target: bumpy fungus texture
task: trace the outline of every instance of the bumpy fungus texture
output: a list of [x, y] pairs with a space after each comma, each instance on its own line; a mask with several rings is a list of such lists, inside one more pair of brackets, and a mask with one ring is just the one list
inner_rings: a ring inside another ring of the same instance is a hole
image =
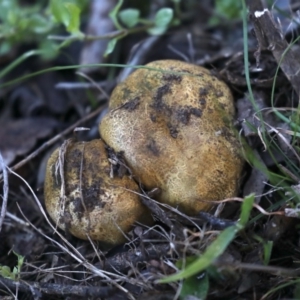
[[109, 105], [109, 111], [100, 124], [100, 134], [104, 141], [117, 152], [122, 151], [127, 162], [137, 181], [142, 183], [148, 190], [157, 187], [161, 189], [161, 193], [157, 200], [164, 202], [180, 209], [185, 213], [194, 214], [202, 210], [207, 210], [212, 206], [211, 201], [223, 199], [235, 195], [243, 163], [239, 151], [240, 147], [232, 123], [234, 115], [234, 109], [233, 98], [229, 89], [226, 85], [204, 68], [183, 62], [171, 60], [163, 60], [150, 63], [147, 67], [161, 70], [139, 69], [116, 87], [111, 97]]
[[[119, 244], [125, 241], [124, 235], [122, 232], [126, 233], [131, 229], [134, 222], [149, 219], [149, 213], [141, 203], [137, 195], [129, 191], [138, 192], [139, 190], [137, 184], [125, 174], [121, 179], [117, 176], [111, 178], [111, 167], [103, 141], [99, 140], [88, 142], [70, 143], [65, 150], [63, 171], [64, 185], [60, 175], [59, 164], [59, 148], [52, 154], [48, 162], [45, 183], [45, 202], [46, 208], [51, 217], [60, 228], [66, 229], [75, 236], [82, 239], [87, 239], [88, 235], [91, 239], [99, 240], [108, 244]], [[61, 194], [62, 186], [65, 191]]]

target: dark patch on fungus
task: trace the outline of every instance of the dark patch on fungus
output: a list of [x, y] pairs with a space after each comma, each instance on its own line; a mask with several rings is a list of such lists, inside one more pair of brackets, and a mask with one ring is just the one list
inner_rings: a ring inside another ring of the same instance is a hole
[[223, 97], [224, 95], [225, 94], [221, 91], [220, 90], [216, 91], [215, 95], [218, 97]]
[[191, 114], [197, 117], [201, 117], [202, 115], [202, 110], [198, 108], [194, 108], [196, 107], [190, 109]]
[[224, 174], [222, 171], [217, 169], [218, 170], [216, 170], [219, 175], [219, 176], [223, 176]]
[[207, 96], [209, 92], [207, 88], [202, 87], [199, 89], [199, 93], [200, 97], [202, 97]]
[[64, 211], [64, 215], [59, 217], [59, 223], [62, 225], [64, 225], [66, 230], [70, 230], [68, 229], [70, 228], [73, 221], [72, 213], [71, 215], [70, 212], [66, 211]]
[[154, 124], [156, 122], [157, 118], [156, 114], [152, 113], [150, 113], [150, 119]]
[[180, 75], [172, 74], [164, 74], [162, 78], [164, 78], [162, 79], [169, 82], [173, 82], [180, 83], [182, 81], [182, 77]]
[[164, 85], [158, 88], [155, 96], [155, 101], [157, 102], [161, 102], [163, 96], [169, 93], [170, 93], [171, 90], [169, 84], [165, 84], [167, 85]]
[[177, 116], [176, 116], [179, 122], [180, 122], [186, 125], [187, 124], [188, 124], [190, 116], [190, 113], [184, 108], [182, 108], [177, 111]]
[[79, 217], [77, 218], [81, 218], [84, 212], [84, 208], [82, 204], [82, 199], [79, 197], [77, 197], [73, 199], [70, 199], [70, 203], [71, 201], [74, 207], [74, 211], [73, 209], [74, 213]]
[[172, 110], [168, 105], [164, 103], [163, 98], [163, 96], [171, 92], [171, 89], [169, 83], [158, 88], [154, 97], [154, 100], [152, 105], [150, 105], [153, 109], [161, 113], [162, 111], [165, 115], [169, 116], [172, 114]]
[[178, 131], [176, 127], [171, 124], [166, 125], [168, 126], [169, 131], [172, 138], [176, 139], [178, 135]]
[[[183, 69], [179, 71], [185, 73], [189, 74], [191, 74], [195, 75], [189, 70]], [[200, 77], [203, 76], [202, 72], [201, 74], [200, 72]], [[197, 75], [198, 77], [198, 74]]]
[[200, 98], [199, 102], [201, 106], [205, 107], [206, 105], [206, 99], [204, 98]]
[[[101, 209], [105, 207], [106, 203], [105, 201], [101, 201], [101, 195], [103, 195], [106, 193], [101, 188], [102, 183], [102, 179], [100, 177], [100, 181], [97, 183], [95, 182], [90, 186], [82, 190], [82, 193], [84, 201], [85, 206], [88, 212], [92, 212], [95, 208], [95, 207], [99, 207]], [[87, 187], [87, 182], [86, 185]]]
[[81, 161], [84, 159], [83, 154], [84, 149], [83, 151], [84, 145], [82, 148], [78, 149], [77, 148], [73, 149], [72, 148], [70, 152], [68, 152], [68, 156], [65, 159], [64, 168], [64, 172], [66, 175], [69, 171], [70, 170], [77, 170], [81, 172], [83, 171], [82, 168]]
[[193, 115], [197, 117], [201, 117], [202, 115], [202, 111], [201, 109], [189, 106], [184, 106], [186, 107], [181, 107], [181, 108], [177, 110], [176, 115], [177, 120], [185, 125], [187, 125], [190, 119], [190, 116]]
[[[86, 189], [84, 193], [84, 198], [83, 196], [85, 206], [88, 212], [91, 212], [95, 210], [96, 208], [96, 207], [101, 209], [105, 207], [106, 201], [101, 201], [99, 188], [98, 190], [95, 190], [93, 186], [91, 186]], [[103, 195], [103, 190], [102, 193]]]
[[232, 138], [234, 137], [231, 130], [228, 128], [224, 126], [221, 129], [221, 134], [227, 141], [231, 142]]
[[225, 110], [226, 106], [225, 104], [221, 103], [219, 103], [220, 108], [224, 110]]
[[122, 108], [129, 111], [133, 111], [134, 110], [139, 106], [140, 102], [140, 97], [135, 97], [135, 98], [130, 100], [123, 105]]
[[206, 82], [206, 86], [205, 84], [207, 90], [210, 91], [215, 91], [215, 89], [214, 84], [213, 86], [210, 82]]
[[[70, 195], [70, 191], [73, 191], [79, 187], [73, 185], [68, 187], [68, 193], [66, 193], [67, 198], [69, 199], [68, 206], [72, 203], [74, 212], [80, 220], [86, 213], [94, 211], [96, 206], [97, 207], [103, 208], [107, 202], [101, 200], [101, 195], [105, 194], [101, 188], [102, 178], [98, 183], [94, 183], [90, 186], [88, 185], [87, 178], [83, 178], [82, 187], [84, 187], [81, 191], [82, 199], [79, 195], [74, 197]], [[66, 211], [71, 209], [70, 208], [66, 209]]]
[[129, 88], [125, 87], [123, 88], [122, 89], [123, 95], [123, 99], [127, 99], [130, 98], [130, 97], [132, 93], [132, 92]]
[[124, 175], [129, 173], [131, 176], [131, 172], [130, 170], [127, 166], [125, 162], [124, 153], [124, 151], [115, 152], [113, 148], [112, 148], [107, 145], [105, 145], [105, 148], [107, 152], [107, 156], [110, 160], [114, 162], [111, 166], [113, 171], [113, 175], [122, 178]]
[[71, 193], [75, 190], [77, 189], [77, 185], [76, 181], [74, 184], [74, 181], [66, 180], [65, 181], [65, 196], [68, 198]]
[[88, 201], [89, 203], [90, 199], [94, 200], [92, 199], [97, 199], [100, 194], [100, 187], [95, 185], [94, 183], [93, 185], [88, 188], [85, 192], [84, 199]]
[[160, 151], [157, 145], [155, 140], [151, 139], [147, 145], [146, 146], [149, 151], [155, 156], [159, 156], [160, 155]]

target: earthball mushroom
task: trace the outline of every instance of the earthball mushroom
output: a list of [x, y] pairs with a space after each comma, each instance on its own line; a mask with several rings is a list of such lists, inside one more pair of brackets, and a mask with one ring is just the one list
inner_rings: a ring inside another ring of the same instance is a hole
[[125, 174], [117, 175], [116, 173], [113, 177], [114, 169], [123, 167], [118, 165], [118, 161], [114, 157], [110, 158], [107, 148], [102, 140], [94, 140], [90, 142], [74, 142], [70, 141], [54, 152], [48, 161], [45, 183], [45, 204], [47, 211], [58, 227], [68, 231], [75, 236], [82, 239], [86, 239], [89, 237], [94, 240], [99, 240], [107, 244], [119, 244], [126, 241], [125, 236], [136, 221], [142, 221], [150, 220], [150, 214], [147, 210], [141, 203], [137, 194], [139, 190], [137, 183]]
[[233, 125], [233, 121], [235, 113], [233, 97], [228, 87], [208, 70], [202, 67], [184, 62], [173, 60], [162, 60], [149, 63], [143, 68], [136, 70], [123, 82], [117, 85], [112, 94], [109, 104], [109, 111], [100, 124], [99, 128], [102, 139], [117, 152], [122, 152], [126, 161], [132, 172], [136, 181], [142, 183], [146, 191], [155, 188], [161, 189], [157, 200], [175, 207], [188, 214], [195, 214], [200, 211], [209, 209], [214, 201], [231, 197], [236, 194], [243, 164], [238, 137]]

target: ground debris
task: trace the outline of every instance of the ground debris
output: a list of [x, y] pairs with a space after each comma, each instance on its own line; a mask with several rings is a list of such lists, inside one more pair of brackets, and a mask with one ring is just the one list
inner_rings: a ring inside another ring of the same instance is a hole
[[5, 163], [9, 164], [14, 161], [16, 157], [28, 154], [29, 150], [30, 152], [36, 144], [38, 139], [45, 138], [49, 136], [56, 126], [60, 125], [58, 121], [52, 118], [44, 117], [31, 117], [22, 119], [8, 121], [0, 126], [0, 150], [4, 158]]
[[267, 49], [271, 51], [278, 64], [290, 82], [298, 96], [300, 95], [300, 88], [299, 84], [300, 80], [300, 62], [299, 57], [295, 51], [293, 47], [289, 49], [289, 45], [279, 27], [275, 22], [270, 11], [263, 6], [263, 2], [260, 0], [252, 0], [249, 4], [251, 20], [253, 21], [254, 28], [259, 47], [256, 55], [259, 56], [261, 51]]

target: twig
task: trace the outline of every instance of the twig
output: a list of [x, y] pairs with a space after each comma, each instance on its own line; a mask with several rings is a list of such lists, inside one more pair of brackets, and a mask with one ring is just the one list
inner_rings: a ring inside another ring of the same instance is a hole
[[[45, 234], [29, 221], [23, 213], [21, 209], [20, 211], [24, 218], [32, 227], [35, 230], [48, 240], [49, 240], [63, 251], [68, 254], [79, 263], [89, 270], [95, 275], [107, 280], [113, 285], [120, 290], [126, 294], [128, 299], [134, 300], [134, 298], [130, 292], [125, 288], [112, 279], [108, 275], [120, 278], [125, 281], [125, 278], [111, 273], [100, 270], [86, 260], [84, 256], [79, 252], [77, 248], [72, 245], [65, 237], [58, 232], [56, 232], [57, 234], [64, 243], [64, 245], [51, 238]], [[39, 208], [46, 221], [50, 226], [55, 233], [56, 230], [54, 226], [53, 226], [48, 218], [44, 209], [33, 190], [26, 180], [18, 174], [8, 168], [9, 172], [11, 173], [21, 180], [28, 188], [33, 196], [35, 201]]]
[[108, 80], [94, 83], [95, 82], [60, 82], [55, 85], [55, 88], [58, 89], [73, 89], [71, 90], [78, 89], [93, 89], [104, 88], [104, 87], [108, 89], [108, 90], [112, 89], [115, 85], [115, 80], [111, 79], [113, 80]]
[[24, 227], [28, 227], [29, 225], [29, 223], [25, 222], [21, 219], [11, 213], [10, 214], [7, 210], [6, 214], [6, 218], [7, 217], [11, 219], [20, 225]]
[[155, 259], [159, 259], [163, 257], [167, 254], [170, 249], [170, 244], [165, 242], [161, 244], [151, 244], [144, 249], [141, 249], [141, 247], [138, 247], [131, 251], [124, 252], [120, 252], [113, 256], [108, 258], [102, 262], [96, 263], [95, 266], [101, 268], [102, 268], [106, 271], [110, 272], [114, 272], [119, 271], [117, 272], [125, 273], [129, 271], [132, 267], [137, 265], [140, 263], [146, 263], [150, 260]]
[[199, 212], [196, 217], [191, 218], [192, 220], [201, 226], [205, 222], [209, 223], [211, 225], [213, 229], [218, 230], [223, 230], [228, 227], [236, 224], [236, 221], [233, 221], [225, 219], [218, 218], [206, 212]]
[[[99, 114], [102, 110], [104, 106], [102, 104], [100, 107], [93, 112], [88, 115], [75, 123], [48, 141], [44, 143], [44, 144], [18, 163], [14, 165], [11, 169], [12, 171], [16, 171], [16, 170], [24, 165], [34, 158], [46, 149], [52, 145], [56, 142], [62, 139], [62, 137], [68, 134], [77, 127], [83, 123], [91, 119]], [[1, 174], [0, 175], [0, 182], [2, 182], [4, 173], [3, 173]]]
[[114, 287], [92, 286], [80, 286], [77, 284], [71, 285], [51, 283], [28, 282], [26, 281], [15, 281], [1, 277], [0, 278], [0, 284], [4, 285], [10, 289], [14, 289], [18, 288], [20, 292], [28, 292], [32, 293], [32, 289], [36, 295], [39, 293], [46, 295], [53, 295], [68, 296], [91, 297], [106, 298], [114, 294], [119, 291]]
[[229, 270], [248, 270], [260, 272], [264, 272], [268, 273], [275, 274], [282, 276], [299, 276], [299, 270], [297, 269], [292, 269], [284, 268], [277, 266], [270, 266], [251, 263], [243, 263], [237, 262], [239, 263], [232, 262], [229, 264], [216, 261], [213, 265], [219, 268], [225, 268]]
[[125, 29], [123, 30], [119, 30], [107, 33], [108, 34], [105, 34], [97, 36], [93, 35], [73, 36], [67, 36], [49, 35], [48, 38], [49, 40], [64, 41], [68, 40], [69, 41], [75, 41], [82, 40], [92, 42], [90, 41], [101, 40], [106, 40], [120, 37], [121, 36], [129, 34], [127, 33], [129, 32]]
[[[127, 62], [127, 64], [132, 66], [141, 65], [145, 63], [147, 55], [152, 51], [153, 47], [157, 42], [160, 38], [160, 36], [152, 36], [136, 44], [133, 48], [130, 53], [130, 56]], [[124, 70], [123, 68], [118, 76], [117, 81], [117, 82], [121, 82], [125, 80], [134, 70], [133, 68], [124, 68]]]
[[3, 193], [2, 200], [3, 198], [1, 211], [0, 218], [0, 233], [2, 228], [2, 227], [6, 213], [7, 208], [8, 194], [9, 191], [8, 178], [7, 166], [5, 164], [2, 156], [0, 151], [0, 166], [2, 169], [3, 175], [2, 173], [4, 183], [3, 184]]
[[91, 84], [96, 88], [104, 95], [106, 99], [109, 99], [109, 95], [106, 92], [101, 86], [102, 85], [97, 84], [91, 77], [87, 75], [82, 72], [76, 72], [77, 75], [81, 76], [89, 81], [90, 81]]
[[152, 27], [153, 27], [154, 24], [149, 24], [145, 25], [133, 28], [114, 31], [103, 35], [97, 36], [92, 35], [72, 36], [62, 36], [52, 35], [48, 36], [48, 39], [52, 40], [63, 41], [67, 41], [71, 42], [76, 41], [81, 41], [83, 40], [88, 41], [103, 40], [117, 38], [122, 38], [130, 34], [143, 32]]

